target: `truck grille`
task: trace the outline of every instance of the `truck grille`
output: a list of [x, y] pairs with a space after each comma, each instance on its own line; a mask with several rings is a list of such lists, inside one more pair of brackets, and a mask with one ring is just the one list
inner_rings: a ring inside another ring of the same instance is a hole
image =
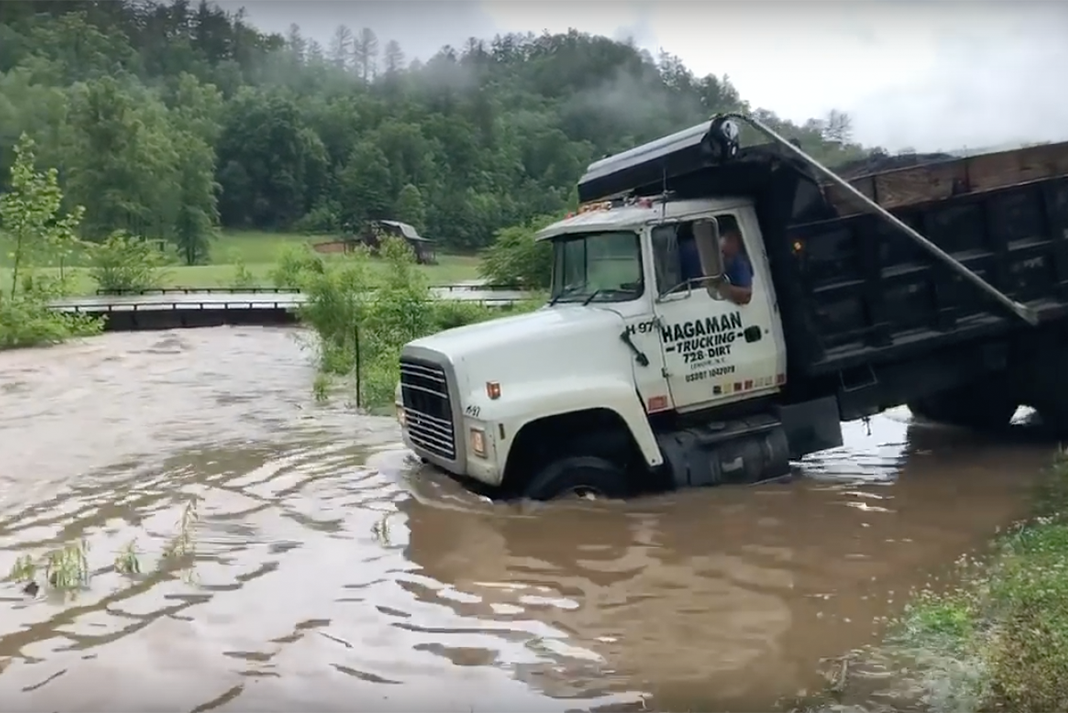
[[408, 358], [401, 358], [400, 375], [402, 402], [405, 410], [406, 426], [411, 442], [430, 453], [451, 461], [456, 457], [455, 429], [446, 375], [443, 368], [430, 362]]

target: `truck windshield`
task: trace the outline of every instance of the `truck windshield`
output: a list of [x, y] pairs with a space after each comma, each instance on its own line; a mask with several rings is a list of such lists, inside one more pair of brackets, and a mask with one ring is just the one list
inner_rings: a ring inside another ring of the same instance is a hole
[[643, 294], [644, 288], [640, 243], [637, 233], [630, 231], [612, 231], [561, 236], [553, 241], [553, 267], [551, 303], [572, 302], [618, 302], [636, 299]]

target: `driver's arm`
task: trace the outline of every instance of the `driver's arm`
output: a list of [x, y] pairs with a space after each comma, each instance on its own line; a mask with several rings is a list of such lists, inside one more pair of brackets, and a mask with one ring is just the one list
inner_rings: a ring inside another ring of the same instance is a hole
[[722, 282], [719, 287], [720, 293], [723, 297], [739, 305], [745, 305], [751, 302], [753, 273], [752, 268], [747, 259], [743, 256], [739, 255], [725, 273], [729, 281]]

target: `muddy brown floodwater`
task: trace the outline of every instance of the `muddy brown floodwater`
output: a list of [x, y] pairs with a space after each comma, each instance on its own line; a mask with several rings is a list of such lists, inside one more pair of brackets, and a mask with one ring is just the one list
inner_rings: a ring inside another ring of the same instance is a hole
[[[522, 506], [488, 504], [411, 460], [391, 419], [357, 415], [343, 400], [321, 407], [311, 401], [312, 370], [291, 329], [220, 328], [174, 332], [110, 334], [77, 344], [0, 354], [0, 568], [84, 536], [94, 577], [74, 600], [26, 596], [15, 583], [4, 584], [0, 614], [0, 700], [23, 711], [566, 710], [599, 708], [757, 711], [820, 685], [819, 661], [872, 641], [911, 587], [921, 585], [1023, 512], [1030, 479], [1048, 457], [1048, 446], [979, 442], [952, 430], [912, 423], [905, 409], [847, 427], [847, 447], [807, 459], [791, 483], [694, 491], [636, 502]], [[192, 572], [160, 574], [155, 568], [189, 497], [201, 497]], [[135, 538], [144, 574], [130, 578], [114, 571], [115, 554]]]

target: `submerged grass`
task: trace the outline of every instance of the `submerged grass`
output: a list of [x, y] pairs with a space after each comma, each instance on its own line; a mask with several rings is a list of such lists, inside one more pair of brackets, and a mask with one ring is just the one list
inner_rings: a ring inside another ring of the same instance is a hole
[[[1021, 713], [1068, 711], [1068, 453], [1060, 450], [1052, 467], [1044, 475], [1037, 493], [1035, 516], [997, 537], [988, 556], [980, 560], [962, 558], [955, 588], [950, 591], [920, 591], [892, 627], [884, 645], [872, 658], [881, 659], [884, 670], [898, 671], [896, 688], [926, 709], [940, 713], [966, 713], [1009, 710]], [[835, 699], [830, 690], [824, 698]]]
[[[32, 596], [43, 590], [56, 592], [62, 595], [75, 594], [89, 586], [92, 573], [88, 559], [89, 546], [87, 540], [80, 539], [36, 556], [27, 553], [19, 557], [10, 570], [7, 580], [23, 585], [23, 591]], [[161, 573], [168, 573], [180, 569], [183, 573], [183, 579], [188, 579], [192, 572], [193, 557], [195, 553], [194, 530], [199, 519], [198, 500], [195, 496], [186, 502], [177, 525], [177, 533], [165, 545], [156, 569]], [[135, 538], [122, 547], [115, 555], [112, 567], [119, 574], [130, 577], [142, 575], [142, 555]]]

